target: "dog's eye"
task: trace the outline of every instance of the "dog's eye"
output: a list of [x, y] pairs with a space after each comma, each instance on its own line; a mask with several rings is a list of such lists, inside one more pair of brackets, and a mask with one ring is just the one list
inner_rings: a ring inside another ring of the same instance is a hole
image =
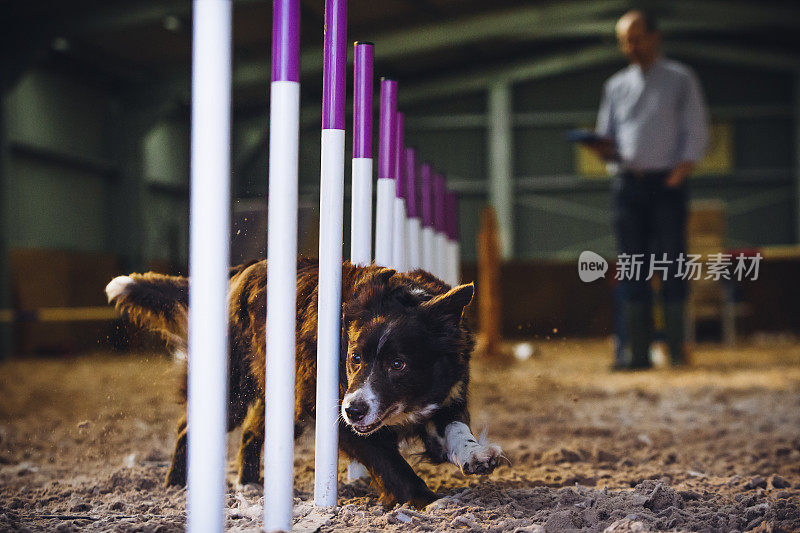
[[399, 359], [394, 359], [391, 364], [391, 368], [396, 371], [400, 371], [404, 369], [406, 367], [406, 363], [403, 361]]
[[353, 353], [350, 358], [351, 359], [351, 363], [355, 365], [360, 365], [361, 361], [361, 357], [359, 354]]

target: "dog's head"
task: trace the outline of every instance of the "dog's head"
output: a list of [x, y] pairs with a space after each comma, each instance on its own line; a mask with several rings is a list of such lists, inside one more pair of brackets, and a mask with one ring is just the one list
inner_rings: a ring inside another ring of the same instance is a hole
[[369, 434], [384, 426], [395, 426], [418, 423], [432, 416], [438, 409], [456, 399], [463, 400], [468, 377], [468, 359], [472, 344], [471, 334], [462, 325], [463, 310], [473, 297], [474, 288], [472, 284], [458, 286], [443, 294], [433, 295], [410, 277], [387, 270], [378, 273], [352, 305], [345, 307], [347, 390], [342, 403], [342, 417], [359, 434]]

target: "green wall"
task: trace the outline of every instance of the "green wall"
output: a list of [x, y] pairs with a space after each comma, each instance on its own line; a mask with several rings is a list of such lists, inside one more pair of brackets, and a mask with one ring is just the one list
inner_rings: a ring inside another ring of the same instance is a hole
[[103, 251], [114, 237], [106, 232], [108, 212], [106, 207], [111, 181], [104, 158], [106, 154], [105, 133], [111, 101], [110, 96], [62, 76], [42, 71], [33, 71], [22, 78], [5, 100], [6, 125], [10, 148], [8, 195], [4, 208], [9, 211], [9, 247], [39, 247], [89, 251]]
[[[189, 148], [188, 114], [183, 112], [158, 120], [142, 137], [137, 169], [119, 169], [109, 143], [117, 126], [113, 110], [125, 105], [121, 98], [91, 84], [41, 69], [28, 72], [6, 97], [4, 113], [11, 148], [7, 203], [11, 247], [41, 247], [93, 251], [124, 249], [128, 231], [114, 224], [114, 206], [126, 200], [118, 176], [130, 174], [140, 183], [141, 205], [136, 224], [142, 235], [140, 262], [167, 261], [183, 265], [187, 261]], [[515, 257], [520, 259], [568, 256], [585, 247], [604, 253], [612, 253], [608, 181], [577, 178], [573, 150], [562, 138], [567, 129], [593, 123], [602, 84], [622, 63], [512, 86], [514, 113], [576, 113], [583, 118], [559, 123], [515, 125], [513, 171], [515, 178]], [[795, 126], [791, 108], [794, 104], [794, 77], [787, 73], [687, 61], [698, 73], [712, 109], [726, 112], [733, 127], [734, 175], [692, 178], [692, 198], [721, 198], [730, 204], [729, 243], [736, 246], [792, 243], [796, 241]], [[421, 119], [461, 115], [480, 116], [486, 113], [486, 94], [478, 92], [407, 107], [407, 144], [417, 147], [422, 158], [435, 162], [462, 191], [463, 258], [474, 260], [478, 215], [487, 198], [487, 130], [479, 124], [455, 127], [415, 126]], [[266, 113], [237, 113], [233, 126], [234, 193], [239, 197], [265, 197], [267, 188], [265, 132]], [[300, 158], [301, 200], [312, 215], [318, 210], [319, 124], [309, 123], [301, 131]], [[349, 195], [345, 207], [345, 258], [349, 249]], [[349, 190], [350, 165], [347, 157], [346, 183]], [[773, 109], [764, 113], [746, 111], [761, 108]], [[377, 160], [377, 134], [373, 147]], [[350, 154], [349, 130], [346, 151]]]

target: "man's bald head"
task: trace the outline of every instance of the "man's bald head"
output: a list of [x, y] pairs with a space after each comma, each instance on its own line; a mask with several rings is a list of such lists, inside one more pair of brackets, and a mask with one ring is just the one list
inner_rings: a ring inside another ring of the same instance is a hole
[[646, 69], [654, 62], [659, 53], [660, 37], [655, 19], [651, 15], [640, 10], [633, 10], [624, 14], [616, 24], [616, 33], [620, 48], [623, 53], [631, 63], [635, 63]]

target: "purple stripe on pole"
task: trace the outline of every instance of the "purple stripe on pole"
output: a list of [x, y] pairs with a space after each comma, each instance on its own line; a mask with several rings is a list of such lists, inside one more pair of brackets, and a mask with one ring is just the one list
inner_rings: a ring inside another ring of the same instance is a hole
[[346, 34], [347, 26], [347, 0], [326, 0], [325, 7], [324, 61], [323, 70], [323, 104], [322, 129], [344, 130], [345, 84], [347, 51]]
[[300, 0], [273, 0], [272, 60], [271, 77], [272, 81], [290, 81], [299, 82], [299, 32], [300, 10]]
[[395, 147], [394, 168], [394, 176], [396, 180], [396, 196], [402, 199], [405, 195], [405, 177], [404, 168], [405, 164], [404, 151], [404, 114], [401, 112], [396, 112], [396, 121]]
[[380, 106], [379, 143], [379, 178], [393, 178], [394, 167], [395, 147], [394, 137], [396, 133], [396, 128], [395, 121], [396, 117], [397, 95], [397, 81], [386, 79], [381, 79]]
[[353, 129], [353, 158], [372, 158], [372, 113], [374, 44], [365, 42], [355, 42], [354, 47], [354, 94]]
[[446, 230], [445, 197], [446, 192], [445, 183], [445, 179], [442, 174], [436, 173], [433, 179], [433, 192], [434, 214], [434, 227], [437, 232], [443, 232]]
[[420, 167], [420, 200], [422, 227], [434, 227], [434, 222], [433, 184], [433, 174], [431, 165], [427, 163], [423, 163]]
[[416, 152], [414, 148], [407, 148], [404, 150], [405, 168], [405, 193], [407, 214], [409, 218], [416, 218], [420, 217], [417, 190], [417, 186], [416, 171], [417, 167]]

